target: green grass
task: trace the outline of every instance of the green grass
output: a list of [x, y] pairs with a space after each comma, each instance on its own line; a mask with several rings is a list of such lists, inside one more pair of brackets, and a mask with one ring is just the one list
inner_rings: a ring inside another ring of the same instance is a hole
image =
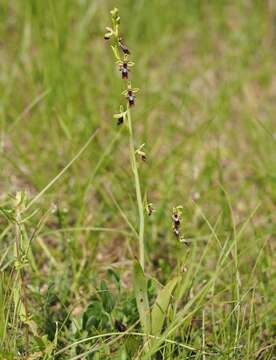
[[[22, 359], [28, 347], [28, 359], [150, 359], [275, 359], [276, 305], [275, 221], [276, 181], [275, 115], [276, 79], [275, 75], [276, 9], [272, 1], [135, 0], [74, 0], [2, 0], [0, 6], [0, 197], [0, 277], [0, 359]], [[108, 43], [103, 40], [104, 28], [110, 24], [110, 11], [115, 4], [120, 10], [122, 31], [133, 56], [132, 85], [140, 88], [132, 117], [136, 147], [146, 143], [147, 163], [139, 163], [142, 197], [153, 203], [156, 212], [145, 218], [145, 274], [132, 278], [133, 259], [139, 255], [138, 242], [139, 219], [129, 154], [127, 126], [118, 127], [112, 117], [121, 103], [122, 81], [113, 61]], [[161, 335], [140, 324], [139, 315], [149, 316], [145, 307], [137, 309], [134, 286], [138, 282], [147, 293], [143, 293], [153, 315], [163, 325]], [[172, 230], [172, 207], [183, 205], [182, 230], [188, 246], [175, 240]], [[14, 201], [15, 193], [26, 190], [28, 198], [26, 204]], [[154, 302], [161, 288], [173, 283], [162, 296], [162, 309]], [[17, 237], [21, 243], [21, 254], [28, 252], [28, 257], [18, 259], [14, 248]], [[20, 298], [25, 291], [27, 300], [28, 318]], [[118, 331], [118, 321], [126, 327], [127, 333]], [[15, 223], [19, 216], [26, 221]]]

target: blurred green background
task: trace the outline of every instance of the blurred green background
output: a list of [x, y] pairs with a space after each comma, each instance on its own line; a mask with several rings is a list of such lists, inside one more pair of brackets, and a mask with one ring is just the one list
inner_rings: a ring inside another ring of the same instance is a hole
[[[113, 263], [124, 268], [136, 253], [136, 241], [127, 235], [97, 232], [78, 232], [47, 235], [47, 231], [72, 227], [106, 227], [129, 231], [124, 215], [136, 226], [137, 218], [134, 187], [130, 177], [127, 133], [124, 127], [119, 128], [112, 117], [123, 101], [120, 74], [114, 63], [109, 45], [102, 37], [110, 22], [110, 9], [116, 5], [120, 10], [122, 20], [121, 29], [136, 65], [131, 72], [132, 86], [140, 88], [133, 114], [136, 145], [146, 144], [148, 161], [140, 166], [143, 192], [148, 201], [153, 203], [157, 212], [146, 223], [147, 266], [152, 269], [157, 262], [160, 279], [166, 278], [166, 271], [175, 265], [177, 248], [171, 230], [171, 208], [181, 204], [184, 208], [184, 231], [186, 239], [191, 239], [195, 254], [188, 267], [200, 259], [206, 239], [212, 235], [211, 224], [222, 241], [231, 237], [235, 228], [239, 229], [247, 222], [246, 230], [239, 244], [239, 261], [243, 290], [258, 286], [260, 326], [270, 335], [272, 326], [270, 314], [276, 308], [273, 303], [275, 263], [271, 256], [275, 248], [272, 238], [275, 233], [275, 143], [276, 77], [275, 73], [276, 37], [276, 7], [274, 1], [134, 0], [107, 1], [103, 0], [2, 0], [0, 6], [0, 164], [1, 168], [0, 193], [2, 203], [9, 203], [9, 194], [25, 189], [31, 198], [44, 188], [70, 161], [95, 130], [100, 130], [89, 147], [64, 175], [35, 203], [40, 213], [55, 203], [58, 210], [46, 221], [44, 243], [60, 266], [59, 273], [38, 245], [34, 243], [34, 252], [39, 269], [36, 280], [40, 286], [46, 279], [57, 278], [62, 282], [67, 275], [68, 288], [73, 277], [76, 290], [85, 284], [84, 274], [89, 278], [92, 270], [100, 273]], [[215, 240], [198, 279], [207, 275], [219, 255]], [[3, 248], [7, 248], [13, 241], [12, 233], [4, 236]], [[231, 270], [226, 270], [221, 287], [231, 281]], [[82, 261], [89, 263], [81, 277], [76, 279]], [[258, 259], [258, 267], [253, 279], [251, 273]], [[87, 293], [82, 300], [82, 306], [86, 304]], [[64, 270], [70, 268], [70, 272], [64, 276]]]
[[[222, 187], [228, 193], [238, 223], [248, 216], [255, 207], [260, 203], [264, 223], [269, 222], [275, 199], [275, 81], [275, 5], [265, 1], [238, 1], [233, 4], [226, 1], [121, 1], [115, 2], [121, 11], [123, 35], [132, 52], [136, 65], [131, 74], [133, 87], [140, 87], [134, 114], [136, 145], [146, 144], [148, 163], [141, 168], [143, 187], [149, 201], [156, 203], [157, 211], [153, 228], [167, 229], [166, 211], [178, 202], [187, 207], [187, 232], [199, 231], [193, 226], [194, 207], [191, 202], [194, 197], [199, 198], [199, 204], [205, 208], [209, 216], [215, 220], [221, 211], [225, 216], [223, 227], [228, 218], [226, 199]], [[115, 193], [118, 203], [124, 202], [124, 211], [129, 211], [135, 222], [134, 191], [129, 178], [127, 137], [123, 129], [120, 139], [115, 138], [119, 128], [112, 117], [123, 100], [120, 76], [114, 63], [108, 43], [103, 40], [104, 28], [110, 23], [109, 12], [114, 5], [113, 1], [56, 1], [1, 1], [0, 53], [1, 119], [1, 189], [2, 197], [19, 189], [27, 189], [32, 196], [45, 187], [50, 181], [73, 157], [95, 129], [100, 129], [96, 139], [86, 152], [44, 196], [41, 205], [48, 207], [52, 201], [70, 209], [71, 223], [102, 225], [106, 221], [118, 223], [118, 215], [113, 203], [102, 188], [105, 183]], [[157, 237], [157, 230], [149, 234], [153, 244]]]

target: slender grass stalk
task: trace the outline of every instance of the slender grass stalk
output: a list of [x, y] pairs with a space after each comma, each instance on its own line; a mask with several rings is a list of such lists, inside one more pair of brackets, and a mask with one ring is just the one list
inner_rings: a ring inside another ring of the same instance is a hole
[[87, 141], [78, 152], [71, 160], [55, 177], [38, 193], [28, 204], [24, 210], [26, 211], [44, 195], [44, 193], [48, 191], [59, 179], [71, 166], [80, 156], [86, 149], [89, 145], [96, 135], [98, 131], [98, 128], [89, 138]]
[[135, 152], [133, 133], [132, 126], [131, 111], [128, 105], [127, 112], [127, 116], [129, 135], [130, 156], [131, 160], [131, 165], [134, 176], [137, 203], [139, 216], [139, 261], [142, 268], [144, 271], [145, 261], [144, 238], [144, 219], [143, 198], [142, 200], [140, 181]]

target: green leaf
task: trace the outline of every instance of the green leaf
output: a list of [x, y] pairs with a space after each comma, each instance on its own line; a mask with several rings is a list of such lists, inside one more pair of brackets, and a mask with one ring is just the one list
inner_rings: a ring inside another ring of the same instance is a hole
[[33, 336], [33, 338], [35, 341], [39, 349], [39, 350], [43, 351], [45, 348], [45, 344], [41, 338], [42, 337], [37, 336]]
[[151, 317], [152, 323], [152, 335], [156, 336], [160, 335], [162, 330], [165, 319], [165, 318], [170, 301], [172, 293], [173, 292], [178, 280], [177, 276], [171, 280], [167, 283], [165, 287], [160, 290], [152, 309]]
[[115, 305], [115, 302], [114, 298], [109, 290], [109, 289], [105, 281], [103, 280], [102, 279], [100, 286], [100, 296], [102, 300], [104, 309], [107, 313], [111, 313]]
[[119, 293], [121, 291], [120, 278], [120, 277], [119, 273], [118, 273], [111, 269], [108, 269], [107, 274], [109, 278], [113, 281]]
[[104, 311], [103, 306], [101, 302], [97, 300], [93, 300], [88, 306], [83, 315], [82, 324], [82, 326], [83, 330], [87, 330], [89, 331], [93, 329], [94, 328], [98, 329], [100, 328], [104, 328], [108, 322], [109, 321], [108, 317]]
[[136, 300], [138, 310], [140, 319], [140, 322], [144, 332], [148, 334], [150, 333], [150, 311], [148, 298], [147, 287], [147, 279], [145, 276], [140, 264], [137, 260], [135, 260], [133, 266], [133, 271], [134, 289]]
[[127, 336], [125, 340], [125, 346], [127, 353], [128, 357], [131, 359], [135, 358], [135, 354], [138, 352], [139, 348], [141, 345], [141, 339], [136, 336]]

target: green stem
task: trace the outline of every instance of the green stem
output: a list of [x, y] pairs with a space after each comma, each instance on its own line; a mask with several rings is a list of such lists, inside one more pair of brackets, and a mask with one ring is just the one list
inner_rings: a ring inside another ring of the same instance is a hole
[[[22, 303], [24, 314], [25, 337], [25, 352], [26, 358], [28, 357], [29, 349], [29, 328], [27, 323], [28, 319], [28, 310], [27, 295], [27, 291], [25, 283], [24, 274], [20, 264], [21, 260], [21, 251], [20, 247], [21, 243], [21, 215], [20, 211], [19, 204], [16, 204], [15, 213], [15, 220], [16, 218], [15, 227], [15, 253], [17, 261], [19, 268], [18, 267], [19, 283], [19, 289], [20, 303], [20, 307]], [[19, 315], [23, 315], [21, 313], [21, 311]]]
[[132, 126], [130, 107], [128, 105], [127, 111], [127, 115], [129, 134], [130, 155], [131, 161], [132, 170], [134, 175], [136, 194], [137, 203], [138, 207], [139, 219], [139, 257], [140, 265], [144, 271], [145, 260], [144, 243], [144, 215], [143, 202], [141, 192], [141, 188], [140, 184], [139, 175], [136, 159], [134, 142]]

